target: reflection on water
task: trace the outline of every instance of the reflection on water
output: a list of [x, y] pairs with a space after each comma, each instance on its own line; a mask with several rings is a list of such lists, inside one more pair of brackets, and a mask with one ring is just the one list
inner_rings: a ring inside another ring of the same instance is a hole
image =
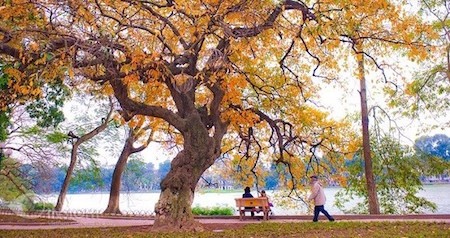
[[[102, 212], [106, 208], [109, 197], [109, 193], [98, 193], [94, 194], [68, 194], [64, 206], [63, 211], [69, 211], [82, 210]], [[148, 213], [153, 211], [155, 205], [159, 198], [159, 193], [156, 192], [152, 193], [121, 193], [120, 206], [122, 212], [144, 212]], [[444, 214], [450, 214], [450, 184], [441, 184], [437, 185], [425, 185], [423, 190], [418, 194], [436, 203], [438, 207], [437, 213]], [[199, 205], [203, 207], [224, 206], [234, 207], [235, 203], [234, 199], [242, 196], [241, 192], [237, 193], [196, 193], [194, 199], [193, 206]], [[344, 213], [332, 205], [334, 202], [334, 196], [341, 188], [326, 188], [327, 203], [325, 207], [331, 214], [342, 214]], [[274, 204], [273, 212], [277, 215], [295, 215], [306, 213], [300, 209], [284, 209]], [[57, 195], [51, 195], [43, 196], [45, 200], [56, 204]], [[273, 193], [267, 191], [270, 198]]]

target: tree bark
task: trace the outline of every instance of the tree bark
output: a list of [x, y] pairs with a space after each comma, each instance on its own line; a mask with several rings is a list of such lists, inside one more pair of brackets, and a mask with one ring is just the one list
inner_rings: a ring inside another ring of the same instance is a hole
[[54, 209], [56, 211], [61, 211], [63, 206], [64, 202], [67, 192], [70, 182], [73, 171], [74, 170], [77, 159], [77, 153], [79, 145], [82, 143], [79, 139], [75, 144], [74, 142], [71, 152], [71, 158], [69, 166], [66, 173], [65, 178], [60, 191], [58, 198], [57, 203]]
[[155, 211], [156, 217], [154, 227], [160, 230], [178, 230], [199, 231], [203, 230], [201, 225], [195, 221], [191, 210], [191, 206], [193, 201], [195, 188], [203, 172], [211, 166], [220, 154], [220, 144], [217, 139], [209, 136], [208, 131], [202, 123], [200, 118], [197, 113], [197, 118], [191, 118], [187, 120], [189, 124], [187, 131], [183, 133], [184, 137], [184, 148], [172, 161], [170, 171], [162, 181], [160, 198], [155, 207]]
[[370, 143], [368, 111], [367, 101], [366, 86], [365, 74], [364, 69], [364, 56], [362, 47], [362, 43], [357, 43], [357, 50], [358, 72], [360, 83], [360, 90], [361, 112], [362, 127], [363, 137], [363, 154], [365, 165], [365, 172], [367, 191], [368, 193], [369, 211], [370, 214], [380, 214], [379, 204], [378, 202], [376, 185], [373, 172]]
[[108, 205], [103, 213], [107, 213], [122, 214], [120, 210], [120, 189], [122, 185], [122, 175], [126, 168], [128, 159], [130, 156], [132, 154], [142, 150], [148, 146], [146, 146], [139, 150], [133, 148], [133, 145], [136, 140], [135, 134], [131, 128], [122, 150], [122, 153], [120, 153], [119, 159], [116, 164], [113, 174], [111, 182], [111, 188], [109, 191], [109, 200]]
[[121, 188], [122, 176], [127, 164], [128, 159], [130, 155], [141, 151], [145, 149], [152, 140], [153, 132], [151, 132], [148, 138], [146, 143], [145, 143], [139, 147], [135, 148], [133, 145], [138, 139], [137, 131], [142, 130], [146, 131], [150, 129], [150, 127], [140, 128], [135, 130], [131, 128], [129, 128], [128, 136], [126, 140], [122, 151], [114, 170], [111, 183], [109, 202], [107, 207], [103, 213], [107, 214], [108, 213], [121, 214], [120, 207], [120, 192]]
[[134, 141], [131, 134], [126, 141], [123, 149], [117, 163], [116, 163], [114, 171], [112, 177], [110, 192], [109, 202], [107, 207], [103, 213], [108, 213], [121, 214], [119, 205], [120, 201], [120, 197], [121, 181], [122, 175], [126, 167], [128, 159], [131, 153], [132, 145]]

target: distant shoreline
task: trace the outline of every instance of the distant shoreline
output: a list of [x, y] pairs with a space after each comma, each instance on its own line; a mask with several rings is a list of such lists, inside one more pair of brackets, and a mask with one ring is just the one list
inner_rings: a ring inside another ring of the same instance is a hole
[[422, 185], [433, 185], [446, 184], [450, 184], [450, 181], [438, 181], [436, 182], [423, 182]]
[[[236, 193], [241, 192], [242, 189], [228, 189], [224, 190], [220, 189], [205, 189], [201, 190], [194, 191], [197, 193]], [[110, 190], [102, 190], [100, 191], [88, 191], [72, 192], [68, 192], [68, 194], [109, 194]], [[162, 191], [160, 190], [131, 190], [129, 191], [121, 191], [121, 194], [134, 193], [159, 193]], [[432, 186], [435, 185], [445, 185], [450, 184], [450, 181], [439, 181], [435, 182], [423, 182], [422, 185]], [[326, 187], [335, 188], [343, 188], [343, 187], [336, 185], [331, 185], [331, 184]], [[38, 194], [41, 195], [56, 195], [56, 196], [60, 193], [56, 192], [52, 192], [54, 193], [42, 194]], [[274, 191], [279, 189], [264, 189], [267, 191]]]
[[[422, 185], [435, 185], [450, 184], [450, 181], [448, 181], [444, 180], [444, 181], [426, 182], [422, 182]], [[338, 188], [342, 188], [341, 186], [337, 185], [328, 185], [328, 187]]]

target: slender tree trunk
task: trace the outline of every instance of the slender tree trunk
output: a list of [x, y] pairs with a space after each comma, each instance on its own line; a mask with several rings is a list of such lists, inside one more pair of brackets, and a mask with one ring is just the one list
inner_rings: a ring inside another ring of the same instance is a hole
[[190, 126], [188, 126], [189, 131], [184, 133], [184, 150], [179, 153], [172, 161], [170, 171], [162, 181], [160, 198], [155, 207], [155, 211], [156, 217], [154, 225], [155, 229], [168, 230], [190, 230], [199, 231], [203, 230], [201, 225], [195, 221], [191, 210], [191, 206], [193, 201], [195, 188], [203, 172], [211, 166], [220, 154], [220, 143], [209, 136], [208, 132], [200, 120], [189, 120]]
[[120, 208], [119, 203], [120, 205], [120, 193], [122, 178], [123, 173], [126, 167], [128, 159], [130, 155], [141, 151], [145, 149], [152, 140], [153, 133], [151, 131], [146, 143], [136, 148], [132, 145], [138, 140], [137, 136], [139, 130], [145, 131], [150, 129], [150, 127], [145, 127], [141, 128], [135, 130], [131, 128], [129, 130], [128, 136], [125, 142], [124, 147], [119, 158], [114, 170], [111, 183], [109, 202], [107, 207], [103, 213], [110, 213], [121, 214]]
[[132, 146], [134, 141], [132, 135], [130, 134], [126, 141], [123, 149], [117, 163], [116, 163], [114, 171], [112, 177], [109, 200], [108, 205], [106, 209], [103, 213], [110, 213], [121, 214], [119, 205], [120, 201], [120, 197], [121, 181], [122, 175], [126, 167], [129, 156], [132, 152]]
[[71, 160], [68, 168], [66, 172], [65, 178], [60, 191], [58, 198], [57, 203], [54, 209], [56, 211], [61, 211], [63, 206], [64, 202], [67, 192], [70, 182], [72, 174], [76, 164], [77, 158], [77, 154], [78, 148], [81, 143], [78, 143], [78, 140], [75, 144], [74, 142], [71, 153]]
[[71, 160], [62, 186], [58, 198], [57, 203], [54, 210], [57, 211], [61, 211], [63, 206], [64, 202], [70, 182], [72, 174], [76, 164], [77, 158], [77, 152], [80, 145], [85, 142], [91, 139], [106, 129], [111, 118], [113, 110], [113, 104], [110, 98], [110, 109], [106, 118], [107, 119], [102, 119], [102, 123], [97, 127], [88, 133], [80, 137], [79, 137], [70, 133], [68, 134], [72, 136], [72, 139], [77, 139], [73, 145], [71, 153]]
[[367, 189], [368, 193], [369, 211], [370, 214], [380, 214], [379, 205], [377, 195], [376, 184], [374, 178], [372, 162], [371, 153], [370, 140], [369, 129], [368, 108], [367, 103], [366, 84], [364, 68], [364, 56], [362, 52], [362, 43], [357, 43], [357, 47], [358, 71], [360, 83], [360, 89], [361, 111], [362, 128], [363, 136], [363, 155], [365, 163], [365, 173]]

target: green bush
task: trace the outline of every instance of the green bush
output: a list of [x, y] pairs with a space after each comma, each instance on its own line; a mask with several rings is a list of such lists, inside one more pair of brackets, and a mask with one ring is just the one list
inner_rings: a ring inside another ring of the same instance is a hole
[[33, 210], [52, 210], [54, 209], [54, 205], [52, 203], [44, 202], [38, 202], [33, 204]]
[[233, 215], [234, 213], [234, 208], [228, 207], [201, 207], [197, 206], [192, 208], [192, 213], [195, 215]]

